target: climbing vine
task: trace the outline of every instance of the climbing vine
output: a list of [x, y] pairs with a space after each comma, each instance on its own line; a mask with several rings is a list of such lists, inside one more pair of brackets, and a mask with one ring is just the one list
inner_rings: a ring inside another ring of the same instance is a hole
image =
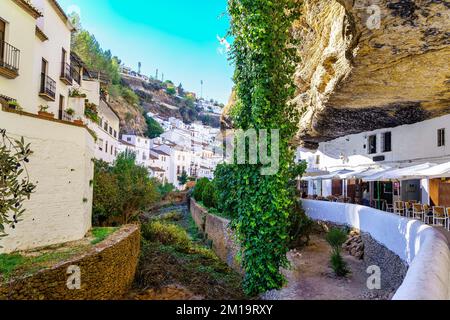
[[23, 137], [19, 140], [14, 140], [8, 137], [5, 129], [0, 129], [0, 238], [6, 237], [5, 226], [9, 225], [13, 230], [16, 224], [20, 221], [20, 218], [25, 211], [23, 204], [25, 200], [30, 198], [36, 187], [30, 180], [26, 167], [26, 165], [29, 161], [29, 156], [33, 153], [30, 149], [30, 144], [25, 144]]
[[[230, 35], [235, 39], [230, 52], [230, 57], [235, 66], [234, 80], [237, 100], [231, 112], [234, 128], [243, 130], [254, 129], [259, 133], [263, 129], [271, 130], [278, 129], [280, 137], [279, 146], [279, 170], [274, 175], [262, 175], [260, 170], [263, 164], [233, 164], [221, 165], [215, 172], [218, 182], [222, 181], [224, 185], [219, 193], [219, 208], [232, 216], [232, 226], [235, 230], [242, 249], [242, 264], [246, 274], [244, 284], [246, 292], [252, 295], [283, 286], [284, 278], [280, 272], [280, 267], [288, 267], [287, 255], [290, 239], [291, 217], [299, 207], [295, 205], [295, 189], [292, 184], [293, 173], [298, 174], [304, 171], [304, 164], [294, 171], [294, 151], [290, 143], [296, 132], [299, 118], [298, 110], [288, 104], [295, 92], [293, 77], [297, 61], [296, 42], [291, 33], [293, 23], [298, 17], [298, 0], [229, 0], [228, 9], [231, 19]], [[271, 150], [271, 141], [267, 141], [268, 149]]]

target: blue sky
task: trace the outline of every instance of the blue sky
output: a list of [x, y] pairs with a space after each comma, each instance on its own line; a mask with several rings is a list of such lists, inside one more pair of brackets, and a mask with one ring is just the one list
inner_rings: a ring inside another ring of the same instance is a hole
[[200, 94], [200, 81], [204, 80], [203, 91], [203, 96], [226, 103], [231, 92], [233, 68], [227, 58], [225, 46], [220, 44], [217, 36], [224, 37], [230, 24], [226, 12], [227, 0], [221, 0], [98, 0], [59, 0], [60, 4], [66, 12], [79, 10], [83, 27], [95, 35], [103, 49], [109, 49], [127, 65], [137, 70], [138, 61], [142, 62], [142, 73], [154, 76], [158, 67], [160, 76], [164, 72], [164, 80], [170, 79], [177, 84], [181, 82], [185, 89]]

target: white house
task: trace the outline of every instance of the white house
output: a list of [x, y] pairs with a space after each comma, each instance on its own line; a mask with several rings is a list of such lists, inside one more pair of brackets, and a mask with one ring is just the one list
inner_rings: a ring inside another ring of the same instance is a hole
[[15, 229], [7, 229], [8, 236], [0, 240], [0, 253], [27, 249], [81, 239], [91, 227], [92, 189], [90, 182], [93, 178], [94, 137], [85, 125], [65, 119], [64, 115], [72, 82], [72, 76], [69, 56], [71, 32], [73, 28], [64, 12], [55, 0], [1, 0], [0, 5], [0, 58], [0, 128], [6, 129], [7, 134], [14, 138], [24, 137], [25, 141], [30, 144], [33, 154], [27, 167], [31, 181], [37, 181], [37, 190], [25, 204], [26, 210], [21, 221]]
[[[136, 155], [136, 160], [137, 164], [142, 165], [148, 168], [150, 156], [151, 139], [145, 137], [134, 135], [130, 135], [126, 134], [122, 136], [122, 141], [126, 142], [126, 148], [133, 151]], [[122, 147], [119, 146], [120, 151], [125, 151], [122, 144]], [[131, 144], [132, 148], [129, 148]]]

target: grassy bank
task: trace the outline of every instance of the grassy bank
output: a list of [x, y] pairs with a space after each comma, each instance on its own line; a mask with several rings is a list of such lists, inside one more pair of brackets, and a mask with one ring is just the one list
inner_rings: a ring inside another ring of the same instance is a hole
[[136, 290], [159, 289], [172, 285], [182, 286], [194, 294], [205, 299], [246, 299], [242, 289], [242, 277], [230, 268], [216, 256], [214, 252], [202, 242], [203, 237], [198, 231], [188, 212], [169, 212], [162, 216], [156, 217], [142, 226], [142, 252], [135, 283]]

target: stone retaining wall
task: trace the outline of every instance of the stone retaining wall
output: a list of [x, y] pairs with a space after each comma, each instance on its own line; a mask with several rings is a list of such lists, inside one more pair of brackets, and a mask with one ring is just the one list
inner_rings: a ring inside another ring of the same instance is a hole
[[[393, 298], [399, 300], [450, 299], [450, 253], [447, 238], [432, 227], [425, 225], [420, 221], [409, 219], [364, 206], [349, 204], [310, 200], [302, 200], [303, 207], [308, 216], [316, 220], [329, 221], [334, 223], [353, 227], [371, 236], [365, 238], [365, 254], [374, 259], [373, 263], [387, 270], [387, 275], [398, 276], [405, 272], [405, 265], [409, 267], [404, 279]], [[399, 257], [393, 259], [393, 254]], [[390, 279], [394, 284], [395, 280]]]
[[[140, 229], [138, 225], [125, 225], [106, 240], [94, 246], [89, 251], [65, 261], [59, 263], [50, 268], [39, 271], [32, 275], [19, 279], [15, 279], [7, 284], [0, 286], [0, 300], [8, 299], [13, 300], [95, 300], [120, 299], [129, 289], [133, 281], [138, 261], [140, 250]], [[70, 275], [67, 273], [69, 266], [79, 266], [81, 273], [81, 288], [69, 290], [66, 283]]]
[[190, 200], [190, 210], [192, 217], [200, 231], [204, 234], [206, 238], [212, 242], [212, 249], [222, 261], [226, 262], [228, 265], [236, 271], [242, 273], [242, 268], [237, 258], [239, 250], [239, 245], [234, 240], [234, 233], [228, 226], [230, 221], [224, 218], [213, 215], [208, 213], [207, 209], [203, 207], [192, 198]]

